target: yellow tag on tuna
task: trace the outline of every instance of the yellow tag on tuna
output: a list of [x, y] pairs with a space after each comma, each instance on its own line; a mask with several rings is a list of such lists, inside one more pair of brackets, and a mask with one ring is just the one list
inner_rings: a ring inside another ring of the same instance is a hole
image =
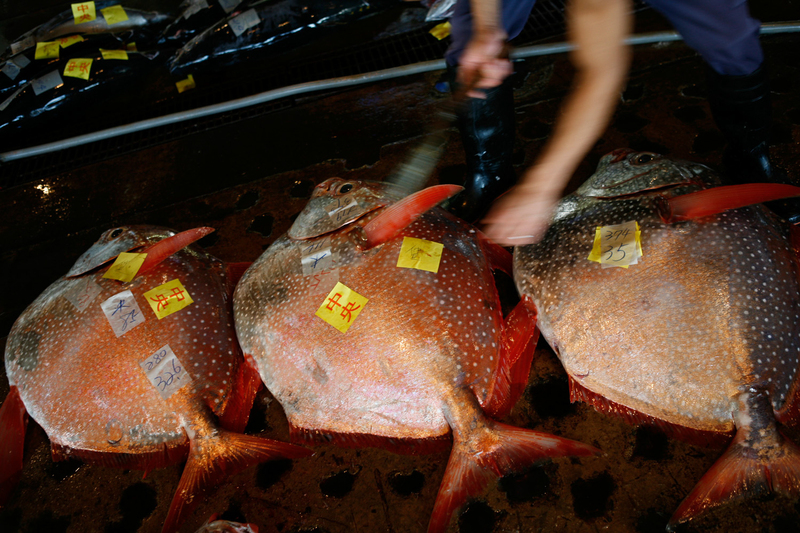
[[126, 253], [124, 252], [119, 254], [113, 264], [103, 276], [103, 278], [119, 280], [125, 282], [129, 282], [133, 280], [144, 261], [147, 255], [146, 253]]
[[60, 47], [58, 41], [52, 42], [40, 42], [36, 43], [35, 60], [57, 58], [59, 57]]
[[179, 93], [181, 93], [196, 87], [195, 82], [191, 73], [186, 79], [179, 81], [175, 84], [177, 88]]
[[190, 305], [193, 301], [188, 293], [179, 280], [176, 279], [155, 288], [143, 294], [158, 318], [161, 319]]
[[368, 299], [351, 290], [340, 282], [338, 282], [328, 295], [323, 303], [315, 314], [322, 319], [343, 333], [347, 331], [368, 301]]
[[100, 10], [107, 24], [111, 25], [128, 20], [128, 16], [124, 9], [121, 5], [115, 5]]
[[89, 58], [73, 58], [75, 59], [70, 59], [64, 69], [63, 76], [80, 78], [88, 81], [89, 80], [93, 59]]
[[87, 2], [72, 4], [71, 5], [75, 23], [78, 24], [92, 21], [96, 19], [95, 3], [93, 2]]
[[79, 35], [72, 35], [72, 36], [60, 38], [55, 41], [59, 44], [61, 48], [66, 48], [70, 46], [79, 42], [83, 42], [84, 38]]
[[638, 259], [643, 256], [641, 244], [641, 232], [636, 220], [621, 224], [596, 227], [596, 231], [592, 250], [588, 256], [588, 260], [598, 262], [605, 268], [616, 266], [625, 268], [638, 263]]
[[439, 267], [443, 249], [443, 244], [435, 242], [409, 237], [404, 237], [397, 263], [397, 267], [408, 268], [412, 268], [437, 273]]
[[448, 22], [444, 22], [432, 28], [429, 33], [439, 40], [441, 40], [450, 35], [451, 31], [451, 24]]
[[128, 55], [126, 50], [112, 50], [100, 49], [100, 51], [104, 60], [128, 60]]

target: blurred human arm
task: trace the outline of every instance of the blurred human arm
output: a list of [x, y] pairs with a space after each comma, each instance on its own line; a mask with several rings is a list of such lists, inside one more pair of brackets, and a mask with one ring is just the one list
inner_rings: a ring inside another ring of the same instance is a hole
[[537, 160], [516, 186], [498, 200], [483, 220], [485, 233], [499, 244], [509, 246], [533, 243], [541, 239], [548, 226], [553, 211], [570, 178], [580, 162], [605, 129], [614, 111], [619, 94], [626, 80], [630, 62], [631, 51], [624, 41], [632, 29], [631, 0], [570, 0], [567, 9], [567, 24], [569, 40], [576, 46], [569, 56], [576, 69], [575, 79], [570, 93], [563, 104], [552, 135]]
[[470, 0], [473, 24], [472, 36], [459, 61], [458, 81], [465, 86], [475, 86], [467, 95], [472, 97], [485, 98], [484, 94], [473, 89], [489, 88], [500, 85], [505, 78], [512, 73], [513, 68], [507, 54], [506, 40], [507, 36], [502, 23], [501, 0]]

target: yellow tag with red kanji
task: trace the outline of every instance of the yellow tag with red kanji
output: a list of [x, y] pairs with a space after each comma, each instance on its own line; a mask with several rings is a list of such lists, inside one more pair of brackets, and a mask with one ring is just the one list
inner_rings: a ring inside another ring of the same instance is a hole
[[128, 16], [124, 9], [121, 5], [115, 5], [100, 10], [107, 24], [111, 25], [128, 20]]
[[118, 60], [128, 60], [128, 55], [126, 50], [112, 50], [100, 49], [100, 51], [104, 60], [111, 60], [115, 59]]
[[179, 93], [195, 88], [195, 82], [192, 75], [190, 73], [187, 78], [183, 80], [176, 82], [176, 86]]
[[36, 43], [35, 59], [37, 60], [42, 59], [59, 58], [60, 47], [58, 41], [52, 42], [40, 42]]
[[118, 255], [114, 263], [103, 276], [103, 278], [119, 280], [125, 282], [129, 282], [134, 279], [144, 261], [147, 256], [147, 253], [129, 253], [123, 252]]
[[65, 66], [63, 74], [64, 76], [80, 78], [88, 81], [90, 76], [91, 67], [93, 60], [92, 58], [74, 58], [69, 60], [66, 66]]
[[360, 295], [338, 281], [336, 285], [330, 292], [323, 303], [315, 314], [320, 318], [330, 324], [343, 333], [347, 331], [368, 301], [368, 299]]
[[412, 268], [437, 273], [440, 264], [443, 248], [443, 244], [426, 240], [408, 237], [404, 237], [397, 263], [397, 267], [408, 268]]
[[73, 35], [66, 37], [60, 38], [55, 41], [59, 44], [61, 48], [66, 48], [70, 46], [79, 42], [83, 42], [84, 38], [79, 35]]
[[89, 2], [71, 4], [72, 11], [75, 23], [78, 24], [92, 21], [96, 19], [95, 3], [93, 1]]
[[163, 318], [190, 305], [193, 301], [188, 293], [179, 280], [175, 279], [145, 293], [144, 296], [159, 319]]

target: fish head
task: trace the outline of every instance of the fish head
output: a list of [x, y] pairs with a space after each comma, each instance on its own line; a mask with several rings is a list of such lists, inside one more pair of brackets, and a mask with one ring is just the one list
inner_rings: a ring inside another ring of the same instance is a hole
[[78, 258], [65, 277], [69, 278], [79, 276], [100, 266], [117, 257], [120, 253], [127, 252], [152, 244], [176, 234], [172, 230], [162, 227], [141, 225], [143, 226], [121, 226], [107, 230], [101, 236], [87, 251]]
[[401, 197], [400, 191], [385, 183], [364, 181], [346, 180], [334, 177], [327, 180], [316, 186], [308, 203], [288, 231], [289, 238], [297, 240], [311, 239], [332, 232], [349, 225], [369, 213], [394, 202]]
[[669, 158], [659, 154], [648, 152], [638, 152], [628, 149], [618, 149], [602, 157], [596, 171], [575, 193], [581, 196], [599, 198], [613, 198], [634, 195], [661, 189], [674, 188], [680, 186], [699, 185], [703, 187], [718, 182], [709, 168], [701, 164]]

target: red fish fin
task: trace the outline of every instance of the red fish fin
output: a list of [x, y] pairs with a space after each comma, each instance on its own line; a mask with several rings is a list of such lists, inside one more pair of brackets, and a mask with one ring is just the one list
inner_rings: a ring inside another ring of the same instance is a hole
[[384, 243], [390, 240], [419, 217], [437, 204], [461, 191], [464, 187], [453, 185], [436, 185], [410, 195], [387, 208], [362, 228], [367, 241], [366, 248], [368, 249]]
[[143, 250], [142, 253], [147, 253], [147, 257], [139, 269], [138, 274], [143, 274], [150, 270], [172, 255], [190, 244], [215, 231], [214, 228], [206, 227], [200, 227], [182, 232], [162, 240]]
[[246, 271], [252, 264], [252, 262], [238, 262], [236, 263], [228, 263], [226, 266], [226, 276], [230, 295], [232, 293], [239, 281]]
[[223, 413], [220, 417], [220, 425], [227, 430], [242, 434], [247, 424], [256, 394], [261, 386], [262, 382], [251, 356], [246, 355], [244, 364], [240, 364], [232, 387], [232, 395]]
[[490, 266], [494, 270], [498, 270], [512, 277], [513, 277], [513, 258], [511, 253], [491, 240], [483, 233], [478, 230], [478, 237]]
[[800, 196], [800, 187], [776, 183], [752, 183], [748, 184], [724, 186], [707, 189], [674, 197], [667, 200], [671, 216], [667, 216], [667, 222], [675, 222], [695, 219], [720, 213], [729, 210], [779, 199]]
[[23, 466], [23, 453], [26, 427], [27, 423], [27, 413], [16, 386], [11, 386], [10, 391], [0, 408], [0, 507], [4, 504], [20, 479]]
[[655, 428], [671, 438], [675, 438], [695, 445], [709, 447], [719, 447], [729, 443], [732, 432], [718, 432], [699, 430], [673, 424], [657, 418], [650, 416], [607, 399], [587, 389], [571, 376], [569, 376], [570, 402], [578, 401], [588, 404], [601, 413], [619, 418], [631, 425], [643, 425]]
[[783, 436], [778, 450], [772, 450], [766, 455], [753, 450], [747, 443], [744, 431], [739, 430], [730, 446], [705, 474], [671, 517], [668, 527], [670, 530], [678, 524], [686, 521], [709, 509], [746, 496], [752, 496], [766, 492], [776, 492], [795, 497], [800, 496], [800, 448]]
[[524, 297], [506, 318], [502, 332], [498, 364], [494, 374], [490, 390], [483, 408], [485, 413], [492, 418], [500, 419], [508, 415], [523, 393], [528, 381], [530, 369], [540, 333], [536, 327], [537, 316], [528, 299]]
[[199, 501], [201, 494], [221, 482], [227, 477], [235, 474], [250, 466], [266, 461], [282, 458], [295, 459], [313, 454], [310, 450], [292, 444], [220, 430], [215, 436], [190, 441], [190, 449], [188, 459], [174, 496], [165, 522], [162, 528], [162, 533], [175, 533], [186, 517]]
[[536, 431], [518, 428], [486, 419], [488, 433], [487, 442], [461, 442], [454, 436], [454, 444], [436, 500], [428, 528], [428, 533], [440, 533], [446, 530], [453, 513], [470, 498], [481, 492], [490, 481], [528, 466], [547, 458], [567, 456], [588, 456], [600, 453], [598, 449], [582, 443]]
[[394, 438], [362, 433], [339, 433], [322, 430], [304, 428], [295, 426], [289, 423], [290, 441], [307, 445], [333, 445], [348, 448], [366, 448], [371, 447], [384, 449], [396, 453], [406, 455], [426, 455], [447, 450], [452, 447], [452, 441], [449, 432], [441, 436], [424, 439], [414, 438]]

